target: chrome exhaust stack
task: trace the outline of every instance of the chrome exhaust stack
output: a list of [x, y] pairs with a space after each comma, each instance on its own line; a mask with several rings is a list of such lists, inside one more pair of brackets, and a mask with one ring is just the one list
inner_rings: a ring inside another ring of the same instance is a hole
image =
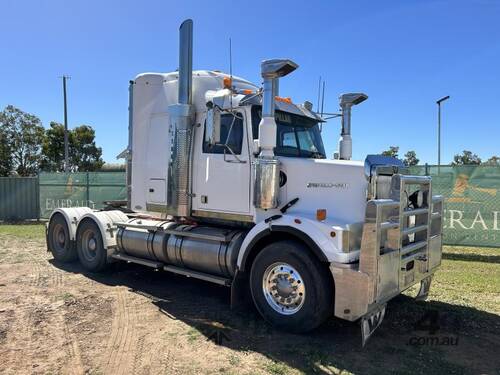
[[169, 163], [168, 178], [167, 203], [167, 214], [177, 217], [188, 217], [191, 213], [191, 179], [192, 145], [193, 122], [192, 117], [192, 56], [193, 34], [193, 23], [191, 19], [187, 19], [180, 25], [178, 93], [178, 103], [169, 106], [168, 110], [170, 119], [170, 127], [174, 132], [174, 136]]
[[339, 141], [339, 150], [338, 154], [340, 159], [345, 160], [350, 160], [352, 157], [352, 149], [351, 126], [351, 110], [352, 106], [359, 104], [366, 100], [369, 97], [365, 94], [361, 93], [346, 93], [348, 94], [343, 94], [339, 97], [340, 101], [340, 105], [342, 114], [342, 126], [341, 135]]
[[279, 161], [274, 155], [274, 149], [276, 146], [276, 137], [277, 127], [274, 116], [275, 112], [275, 97], [278, 93], [279, 89], [279, 78], [280, 78], [294, 71], [299, 65], [288, 59], [273, 59], [271, 60], [264, 60], [261, 65], [261, 74], [264, 80], [263, 85], [263, 98], [262, 117], [259, 127], [259, 141], [260, 153], [254, 162], [254, 204], [256, 208], [263, 209], [270, 209], [277, 208], [279, 204], [278, 200], [279, 190]]

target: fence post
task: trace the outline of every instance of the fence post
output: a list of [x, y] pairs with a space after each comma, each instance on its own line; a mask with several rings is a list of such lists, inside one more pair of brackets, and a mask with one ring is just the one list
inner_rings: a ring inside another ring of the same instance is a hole
[[37, 213], [36, 218], [38, 222], [40, 219], [41, 213], [41, 209], [40, 190], [40, 177], [38, 172], [37, 174], [36, 187], [35, 192], [36, 190], [36, 201]]
[[429, 176], [429, 168], [428, 163], [425, 163], [425, 175], [428, 176]]
[[87, 206], [90, 206], [90, 186], [89, 177], [89, 173], [87, 170], [86, 175], [86, 196]]

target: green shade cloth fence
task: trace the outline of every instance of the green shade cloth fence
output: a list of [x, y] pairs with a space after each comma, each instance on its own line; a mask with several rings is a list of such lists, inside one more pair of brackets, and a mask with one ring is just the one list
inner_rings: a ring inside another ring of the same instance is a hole
[[480, 166], [468, 165], [466, 166], [416, 166], [410, 168], [410, 173], [417, 175], [430, 175], [432, 179], [432, 186], [433, 194], [441, 194], [445, 197], [444, 244], [457, 245], [484, 246], [500, 247], [500, 166]]
[[[415, 166], [410, 168], [410, 173], [417, 175], [430, 175], [433, 179], [432, 186], [433, 194], [442, 194], [445, 198], [444, 243], [452, 245], [491, 246], [500, 247], [500, 167], [488, 166], [459, 166], [455, 167], [447, 166]], [[40, 191], [40, 212], [42, 218], [47, 218], [55, 207], [65, 207], [88, 206], [94, 208], [102, 208], [105, 200], [126, 200], [126, 177], [124, 172], [90, 172], [88, 173], [43, 173], [39, 175]]]
[[79, 173], [42, 173], [39, 175], [40, 201], [40, 217], [47, 219], [55, 208], [86, 206], [97, 209], [102, 208], [106, 200], [125, 200], [127, 197], [126, 180], [126, 176], [124, 172], [83, 172]]

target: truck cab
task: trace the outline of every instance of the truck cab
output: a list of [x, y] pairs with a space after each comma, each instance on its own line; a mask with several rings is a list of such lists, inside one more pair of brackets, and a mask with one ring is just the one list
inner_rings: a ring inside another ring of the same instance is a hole
[[368, 98], [360, 93], [343, 94], [340, 98], [342, 127], [336, 159], [328, 159], [321, 136], [321, 124], [324, 120], [309, 103], [297, 104], [279, 94], [279, 81], [299, 66], [289, 59], [264, 60], [261, 65], [262, 87], [241, 78], [212, 70], [192, 71], [192, 20], [181, 24], [179, 70], [171, 73], [143, 73], [130, 82], [129, 123], [129, 143], [126, 151], [128, 196], [126, 207], [97, 211], [86, 208], [62, 208], [54, 211], [47, 227], [47, 244], [56, 259], [63, 261], [78, 259], [89, 271], [99, 271], [114, 261], [132, 262], [230, 287], [233, 306], [252, 301], [266, 321], [287, 331], [304, 332], [313, 329], [332, 316], [352, 321], [361, 320], [363, 345], [384, 317], [386, 302], [411, 286], [420, 283], [418, 298], [426, 298], [432, 277], [440, 264], [442, 240], [442, 197], [433, 196], [430, 177], [410, 176], [399, 160], [378, 155], [368, 155], [364, 161], [351, 161], [351, 108]]

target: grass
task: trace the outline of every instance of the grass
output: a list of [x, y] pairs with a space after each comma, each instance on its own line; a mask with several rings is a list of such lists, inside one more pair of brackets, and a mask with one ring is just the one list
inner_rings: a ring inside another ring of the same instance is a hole
[[500, 315], [500, 249], [496, 248], [483, 248], [457, 247], [445, 246], [443, 249], [443, 257], [442, 266], [436, 274], [434, 284], [431, 288], [431, 298], [439, 301], [457, 305], [473, 307], [477, 309], [493, 313]]
[[59, 295], [58, 298], [58, 299], [62, 300], [66, 303], [70, 302], [75, 300], [75, 296], [72, 294], [68, 292], [66, 292], [64, 293]]
[[186, 334], [187, 336], [188, 342], [193, 343], [199, 339], [200, 337], [201, 339], [201, 333], [196, 329], [192, 327], [191, 327]]
[[265, 365], [266, 370], [271, 374], [276, 375], [285, 375], [290, 373], [291, 371], [290, 367], [285, 364], [285, 363], [278, 361], [270, 360], [272, 361], [267, 361]]
[[45, 238], [45, 225], [38, 223], [29, 223], [25, 224], [0, 224], [0, 235], [9, 235], [24, 239], [36, 240]]

